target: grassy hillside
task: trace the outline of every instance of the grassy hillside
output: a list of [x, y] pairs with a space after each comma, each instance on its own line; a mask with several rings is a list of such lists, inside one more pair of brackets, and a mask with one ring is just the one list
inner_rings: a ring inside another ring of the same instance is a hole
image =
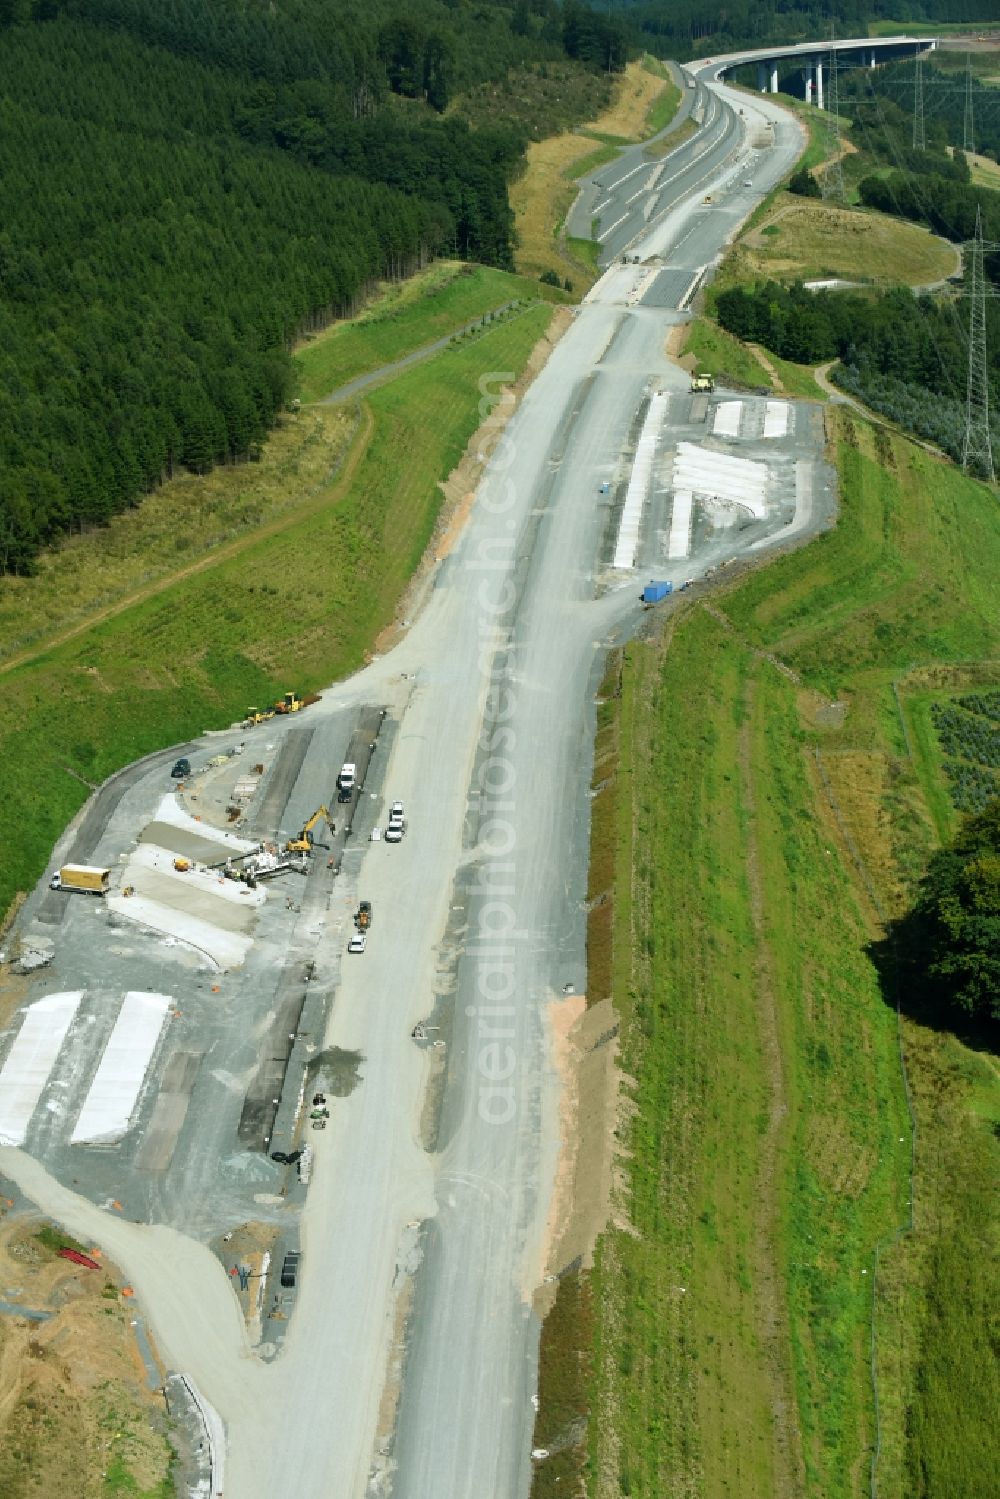
[[[990, 1491], [990, 1404], [997, 1389], [986, 1334], [995, 1232], [987, 1204], [999, 1164], [1000, 1097], [994, 1068], [956, 1040], [896, 1017], [894, 995], [870, 957], [883, 917], [901, 909], [936, 835], [900, 706], [899, 680], [916, 669], [998, 683], [1000, 516], [993, 494], [915, 448], [838, 416], [835, 431], [843, 516], [834, 532], [734, 583], [721, 598], [685, 604], [655, 641], [630, 645], [599, 709], [601, 778], [613, 777], [594, 807], [595, 861], [617, 869], [610, 922], [591, 923], [591, 1000], [612, 989], [622, 1022], [621, 1188], [592, 1273], [572, 1289], [595, 1373], [577, 1384], [562, 1434], [589, 1408], [589, 1449], [567, 1447], [556, 1464], [589, 1474], [589, 1494], [868, 1495], [874, 1444], [881, 1499]], [[571, 1367], [565, 1306], [543, 1345], [543, 1372]], [[900, 1065], [900, 1044], [907, 1057], [917, 1134], [913, 1135]], [[540, 1463], [535, 1494], [559, 1494]], [[873, 1358], [881, 1421], [875, 1424]]]
[[765, 218], [756, 222], [737, 242], [726, 261], [719, 285], [740, 281], [840, 278], [856, 280], [875, 280], [890, 277], [899, 284], [918, 286], [942, 280], [958, 269], [957, 251], [924, 228], [871, 211], [855, 210], [782, 192]]
[[515, 300], [533, 300], [541, 294], [559, 300], [560, 292], [485, 266], [443, 261], [404, 281], [385, 286], [358, 316], [337, 322], [302, 343], [295, 358], [303, 400], [318, 401], [352, 379], [393, 362], [423, 346], [460, 329], [474, 319]]
[[[549, 320], [549, 308], [542, 303], [380, 388], [366, 404], [341, 473], [335, 472], [353, 430], [338, 413], [302, 414], [306, 437], [277, 451], [256, 492], [256, 469], [233, 471], [233, 482], [256, 517], [230, 544], [202, 551], [197, 569], [174, 576], [162, 549], [151, 548], [152, 584], [129, 590], [125, 577], [143, 578], [145, 557], [131, 553], [107, 618], [100, 558], [104, 537], [68, 550], [39, 579], [5, 581], [7, 645], [23, 644], [23, 620], [52, 608], [59, 597], [73, 597], [77, 576], [97, 622], [62, 643], [33, 642], [34, 658], [3, 673], [6, 712], [0, 732], [0, 793], [8, 810], [3, 866], [0, 870], [0, 910], [40, 875], [53, 842], [87, 795], [78, 777], [97, 782], [138, 755], [238, 717], [250, 702], [267, 701], [288, 687], [314, 688], [356, 668], [388, 620], [430, 536], [442, 497], [437, 483], [456, 463], [479, 420], [477, 377], [490, 369], [520, 370]], [[154, 501], [147, 512], [151, 532], [160, 537]], [[239, 501], [231, 493], [216, 500], [222, 510]], [[270, 524], [257, 527], [270, 503]]]

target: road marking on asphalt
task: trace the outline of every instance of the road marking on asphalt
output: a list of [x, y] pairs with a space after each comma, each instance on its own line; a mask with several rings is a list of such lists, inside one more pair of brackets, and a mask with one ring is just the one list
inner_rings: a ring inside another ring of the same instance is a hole
[[624, 214], [617, 220], [605, 231], [600, 235], [599, 243], [604, 244], [617, 227], [626, 220], [630, 215]]

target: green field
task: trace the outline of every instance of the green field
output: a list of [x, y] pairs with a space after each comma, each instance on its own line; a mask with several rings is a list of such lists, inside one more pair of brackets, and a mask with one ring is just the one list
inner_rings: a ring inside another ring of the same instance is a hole
[[735, 284], [760, 284], [769, 279], [784, 283], [806, 279], [840, 278], [877, 281], [890, 278], [897, 284], [918, 286], [937, 283], [957, 271], [958, 257], [955, 248], [920, 226], [867, 209], [855, 209], [781, 193], [765, 219], [743, 234], [728, 253], [714, 291]]
[[[995, 686], [1000, 635], [1000, 516], [993, 493], [911, 445], [839, 416], [835, 418], [842, 515], [835, 531], [734, 583], [714, 602], [684, 604], [657, 641], [626, 648], [618, 695], [602, 687], [596, 774], [609, 785], [595, 801], [593, 895], [615, 868], [612, 928], [589, 927], [597, 997], [610, 981], [622, 1023], [621, 1188], [592, 1272], [571, 1288], [543, 1345], [543, 1433], [548, 1369], [566, 1431], [573, 1411], [590, 1414], [586, 1446], [560, 1452], [557, 1488], [539, 1465], [535, 1495], [557, 1495], [573, 1473], [586, 1473], [589, 1495], [869, 1495], [873, 1440], [872, 1332], [880, 1414], [877, 1482], [880, 1499], [987, 1494], [992, 1480], [990, 1407], [998, 1391], [986, 1333], [996, 1230], [988, 1205], [997, 1170], [1000, 1091], [988, 1060], [902, 1016], [916, 1124], [913, 1232], [908, 1232], [912, 1133], [900, 1068], [894, 1000], [869, 953], [883, 914], [901, 910], [936, 836], [893, 686], [904, 673], [964, 672]], [[577, 1306], [588, 1346], [574, 1382], [567, 1320]]]
[[[551, 313], [541, 304], [377, 389], [366, 405], [372, 416], [358, 433], [345, 494], [334, 480], [303, 498], [303, 519], [291, 514], [273, 535], [244, 537], [236, 556], [207, 557], [209, 564], [4, 675], [5, 712], [0, 734], [0, 789], [7, 811], [5, 856], [0, 874], [0, 911], [40, 876], [52, 845], [87, 794], [78, 777], [97, 783], [120, 766], [147, 752], [240, 717], [249, 703], [271, 701], [284, 689], [312, 690], [357, 668], [393, 612], [430, 536], [442, 500], [438, 482], [455, 465], [479, 420], [479, 375], [496, 370], [520, 371]], [[24, 615], [32, 611], [32, 580], [18, 580], [18, 597]], [[72, 572], [63, 574], [63, 587], [72, 589]]]
[[385, 288], [358, 317], [336, 323], [300, 346], [296, 354], [302, 400], [309, 402], [319, 400], [358, 376], [375, 370], [464, 327], [470, 322], [518, 298], [529, 302], [544, 294], [557, 301], [561, 294], [525, 278], [481, 266], [471, 266], [445, 261], [412, 278]]

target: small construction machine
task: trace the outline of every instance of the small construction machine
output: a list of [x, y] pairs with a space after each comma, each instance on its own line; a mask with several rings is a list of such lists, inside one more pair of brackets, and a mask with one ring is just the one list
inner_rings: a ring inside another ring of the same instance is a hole
[[299, 834], [285, 844], [285, 853], [310, 853], [314, 844], [313, 830], [321, 821], [326, 820], [332, 834], [335, 832], [335, 824], [331, 818], [328, 807], [324, 805], [317, 809], [304, 825]]

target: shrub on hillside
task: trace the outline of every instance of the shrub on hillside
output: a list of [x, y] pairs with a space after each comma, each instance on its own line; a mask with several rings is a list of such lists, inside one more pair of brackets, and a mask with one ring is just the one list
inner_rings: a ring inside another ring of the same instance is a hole
[[807, 168], [803, 167], [794, 173], [789, 182], [788, 186], [791, 193], [805, 197], [817, 198], [821, 196], [820, 186]]
[[894, 971], [901, 984], [901, 1003], [906, 1010], [914, 1009], [932, 1023], [953, 1027], [993, 1028], [1000, 1017], [1000, 799], [995, 799], [981, 812], [964, 820], [953, 841], [933, 855], [911, 911], [893, 925], [886, 951], [895, 953]]

